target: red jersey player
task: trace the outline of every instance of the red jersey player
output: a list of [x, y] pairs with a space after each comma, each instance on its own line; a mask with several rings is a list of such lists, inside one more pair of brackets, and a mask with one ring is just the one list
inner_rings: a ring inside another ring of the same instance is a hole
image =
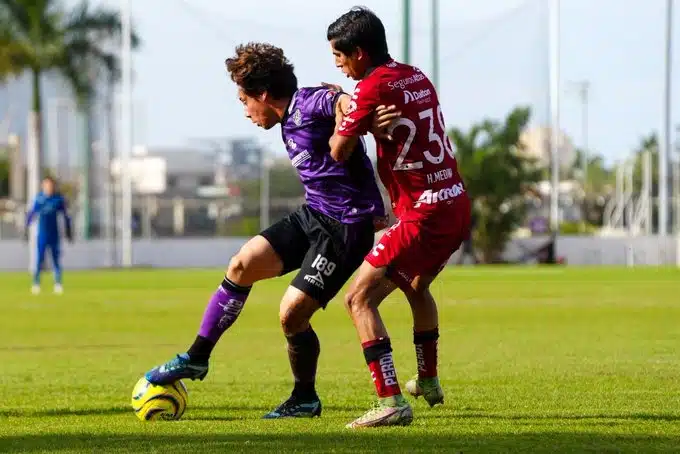
[[395, 105], [402, 115], [387, 128], [392, 140], [377, 139], [378, 173], [390, 196], [397, 221], [382, 237], [359, 269], [359, 273], [346, 296], [346, 304], [362, 343], [365, 358], [373, 377], [379, 399], [377, 406], [347, 426], [362, 427], [409, 424], [412, 420], [411, 407], [401, 393], [393, 363], [391, 343], [377, 307], [397, 286], [404, 292], [410, 304], [414, 319], [414, 337], [419, 375], [406, 384], [407, 391], [416, 397], [422, 395], [431, 406], [443, 402], [443, 393], [437, 375], [437, 341], [439, 337], [437, 307], [428, 287], [466, 237], [470, 229], [470, 202], [458, 171], [452, 147], [445, 131], [445, 124], [435, 88], [426, 76], [417, 68], [394, 61], [389, 55], [383, 24], [377, 16], [365, 8], [354, 8], [330, 25], [327, 32], [337, 66], [349, 77], [359, 81], [343, 121], [331, 140], [331, 154], [337, 160], [347, 159], [359, 137], [370, 131], [374, 113], [379, 106]]

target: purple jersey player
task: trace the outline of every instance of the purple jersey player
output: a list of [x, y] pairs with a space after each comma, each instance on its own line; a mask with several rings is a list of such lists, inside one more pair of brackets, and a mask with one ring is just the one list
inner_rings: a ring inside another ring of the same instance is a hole
[[[288, 352], [295, 383], [291, 397], [264, 417], [269, 418], [318, 416], [321, 412], [321, 403], [315, 389], [316, 370], [320, 349], [318, 337], [310, 324], [311, 316], [334, 297], [361, 263], [373, 246], [375, 230], [385, 227], [385, 211], [363, 141], [359, 141], [351, 159], [339, 164], [330, 155], [329, 141], [350, 104], [350, 96], [326, 86], [298, 89], [293, 67], [281, 49], [268, 44], [250, 43], [236, 47], [236, 56], [226, 60], [227, 69], [237, 86], [246, 117], [265, 130], [281, 123], [283, 140], [292, 163], [305, 187], [306, 203], [296, 211], [249, 240], [231, 260], [222, 282], [208, 304], [196, 339], [187, 352], [148, 372], [145, 377], [154, 384], [167, 384], [183, 378], [202, 379], [207, 375], [210, 355], [219, 338], [237, 319], [255, 282], [299, 270], [284, 295], [280, 307], [281, 324], [288, 343]], [[399, 115], [393, 108], [380, 106], [376, 111], [373, 131], [381, 131]]]
[[382, 199], [374, 177], [372, 164], [367, 156], [363, 140], [357, 143], [358, 157], [344, 164], [336, 162], [330, 155], [329, 139], [334, 133], [336, 111], [339, 107], [338, 99], [349, 95], [324, 87], [301, 88], [295, 92], [284, 112], [282, 120], [282, 137], [293, 165], [296, 169], [305, 188], [305, 196], [308, 207], [329, 217], [343, 224], [361, 223], [376, 216], [385, 216]]

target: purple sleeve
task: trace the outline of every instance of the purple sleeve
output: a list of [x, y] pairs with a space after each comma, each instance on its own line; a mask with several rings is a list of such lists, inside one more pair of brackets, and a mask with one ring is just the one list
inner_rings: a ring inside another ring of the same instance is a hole
[[322, 88], [313, 93], [309, 100], [310, 109], [313, 116], [317, 118], [335, 119], [335, 110], [336, 102], [343, 93], [332, 89]]

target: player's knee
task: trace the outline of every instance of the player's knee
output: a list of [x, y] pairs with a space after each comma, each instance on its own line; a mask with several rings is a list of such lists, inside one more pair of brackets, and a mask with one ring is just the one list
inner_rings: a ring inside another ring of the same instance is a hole
[[280, 321], [282, 330], [286, 336], [292, 335], [299, 331], [299, 319], [293, 311], [290, 311], [282, 309], [279, 314]]
[[305, 331], [309, 325], [310, 318], [304, 310], [300, 310], [297, 306], [293, 305], [293, 306], [282, 305], [280, 309], [279, 316], [282, 330], [286, 336], [290, 336]]
[[367, 290], [363, 288], [356, 288], [358, 289], [353, 289], [348, 292], [345, 297], [344, 304], [347, 311], [352, 317], [361, 313], [368, 309], [369, 305], [369, 301], [368, 294]]
[[248, 262], [247, 257], [241, 252], [232, 257], [229, 264], [227, 269], [226, 274], [229, 278], [231, 280], [238, 284], [242, 281], [247, 270]]
[[429, 289], [431, 284], [435, 277], [425, 276], [416, 276], [411, 283], [411, 288], [413, 292], [416, 296], [425, 296], [429, 293]]

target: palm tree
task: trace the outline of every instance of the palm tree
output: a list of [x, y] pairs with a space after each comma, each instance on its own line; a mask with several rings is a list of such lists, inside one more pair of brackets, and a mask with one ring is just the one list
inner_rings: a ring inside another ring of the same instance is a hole
[[533, 159], [521, 152], [520, 136], [530, 122], [531, 110], [526, 107], [516, 107], [501, 121], [485, 120], [472, 126], [467, 132], [453, 127], [449, 134], [456, 151], [456, 159], [468, 192], [474, 202], [474, 210], [478, 222], [473, 237], [486, 263], [498, 260], [512, 234], [525, 221], [526, 209], [525, 196], [540, 179], [541, 170]]
[[[64, 77], [71, 87], [80, 113], [89, 121], [91, 101], [96, 91], [96, 81], [102, 73], [114, 80], [118, 80], [120, 71], [116, 48], [121, 38], [121, 18], [117, 11], [101, 7], [92, 8], [87, 0], [68, 10], [61, 0], [0, 0], [0, 80], [9, 75], [29, 72], [32, 79], [32, 103], [29, 124], [31, 138], [36, 145], [33, 156], [39, 170], [30, 183], [35, 192], [42, 169], [44, 150], [42, 144], [43, 130], [41, 118], [43, 101], [40, 82], [42, 76], [49, 73], [55, 73]], [[89, 203], [90, 149], [91, 133], [89, 125], [86, 129], [85, 171], [84, 200]], [[132, 37], [133, 49], [139, 46], [139, 40], [134, 31]], [[87, 227], [89, 225], [89, 206], [85, 206]]]

